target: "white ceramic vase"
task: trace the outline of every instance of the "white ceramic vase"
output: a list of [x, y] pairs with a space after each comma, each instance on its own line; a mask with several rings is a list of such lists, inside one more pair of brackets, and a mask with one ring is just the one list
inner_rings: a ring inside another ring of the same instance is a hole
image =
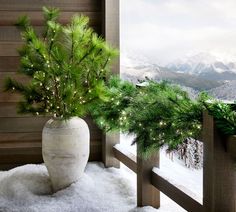
[[43, 129], [42, 138], [42, 152], [44, 161], [46, 166], [48, 170], [54, 192], [64, 188], [77, 181], [82, 175], [88, 161], [89, 153], [89, 142], [90, 138], [89, 129], [87, 124], [82, 118], [74, 117], [68, 120], [62, 120], [58, 118], [53, 118], [48, 121], [45, 125]]

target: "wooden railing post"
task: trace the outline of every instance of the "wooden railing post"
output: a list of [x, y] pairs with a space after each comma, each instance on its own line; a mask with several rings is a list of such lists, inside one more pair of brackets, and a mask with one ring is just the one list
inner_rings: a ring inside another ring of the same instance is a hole
[[213, 117], [209, 116], [207, 112], [204, 112], [203, 123], [203, 132], [204, 154], [203, 182], [203, 206], [205, 212], [236, 212], [235, 203], [235, 196], [236, 190], [234, 161], [229, 152], [230, 151], [226, 151], [226, 143], [227, 139], [219, 135], [215, 125]]
[[113, 150], [113, 146], [114, 146], [119, 143], [120, 139], [120, 134], [118, 133], [114, 133], [112, 134], [108, 134], [104, 135], [103, 140], [102, 150], [103, 152], [102, 159], [105, 166], [106, 168], [111, 167], [120, 168], [120, 162], [115, 158]]
[[160, 206], [160, 191], [155, 188], [151, 183], [151, 181], [152, 171], [153, 167], [159, 167], [159, 152], [156, 153], [156, 154], [151, 157], [147, 159], [144, 159], [138, 156], [137, 157], [137, 206], [140, 207], [147, 206], [151, 206], [157, 208], [161, 207]]
[[[102, 1], [103, 5], [103, 12], [104, 16], [103, 21], [103, 34], [105, 38], [106, 41], [114, 47], [118, 49], [119, 49], [120, 45], [119, 28], [119, 0], [104, 0]], [[105, 167], [114, 167], [119, 168], [120, 166], [120, 162], [114, 157], [113, 150], [113, 146], [119, 143], [120, 143], [120, 137], [119, 133], [118, 133], [110, 135], [112, 134], [107, 134], [104, 136], [103, 143], [103, 156], [102, 156]], [[112, 73], [118, 75], [120, 74], [120, 59], [118, 56], [115, 62], [112, 67]]]

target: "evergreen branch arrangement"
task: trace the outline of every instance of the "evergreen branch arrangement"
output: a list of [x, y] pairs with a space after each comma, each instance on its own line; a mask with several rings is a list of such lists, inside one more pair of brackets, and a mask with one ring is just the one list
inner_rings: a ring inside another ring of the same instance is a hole
[[48, 114], [65, 119], [75, 116], [82, 116], [88, 113], [88, 108], [90, 104], [106, 99], [104, 82], [108, 75], [111, 61], [118, 54], [117, 50], [111, 47], [88, 26], [89, 21], [88, 17], [75, 15], [71, 20], [71, 22], [65, 26], [61, 25], [58, 21], [59, 13], [59, 9], [43, 7], [44, 21], [44, 32], [39, 36], [31, 25], [28, 17], [24, 16], [20, 17], [16, 25], [22, 30], [23, 47], [19, 50], [20, 58], [20, 66], [19, 73], [29, 77], [29, 82], [25, 85], [11, 78], [5, 79], [5, 91], [19, 92], [24, 98], [20, 101], [18, 109], [20, 113], [31, 113], [35, 115]]
[[163, 146], [167, 146], [169, 150], [177, 149], [186, 139], [193, 138], [199, 138], [202, 128], [202, 114], [204, 110], [208, 110], [211, 115], [216, 119], [217, 126], [222, 133], [226, 135], [231, 135], [236, 134], [236, 113], [232, 105], [228, 105], [213, 99], [204, 93], [200, 93], [197, 99], [194, 100], [189, 97], [187, 93], [177, 86], [166, 82], [157, 82], [149, 81], [147, 86], [143, 87], [136, 87], [127, 81], [123, 81], [117, 78], [111, 78], [108, 84], [107, 91], [110, 101], [101, 103], [94, 106], [92, 114], [99, 126], [107, 131], [121, 130], [123, 132], [135, 135], [135, 139], [132, 143], [137, 143], [140, 155], [147, 157]]

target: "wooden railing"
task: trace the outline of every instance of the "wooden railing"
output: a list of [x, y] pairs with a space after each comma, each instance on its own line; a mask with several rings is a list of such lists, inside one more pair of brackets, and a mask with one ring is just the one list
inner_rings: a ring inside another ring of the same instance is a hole
[[159, 153], [148, 159], [143, 159], [129, 152], [123, 147], [119, 145], [115, 145], [113, 148], [113, 157], [124, 164], [137, 174], [137, 206], [141, 207], [144, 206], [152, 206], [156, 208], [160, 208], [160, 192], [162, 192], [186, 210], [192, 212], [236, 212], [236, 170], [235, 166], [236, 150], [236, 136], [231, 136], [227, 138], [220, 136], [216, 128], [213, 118], [204, 112], [203, 131], [204, 154], [203, 173], [203, 203], [196, 198], [195, 195], [182, 186], [180, 187], [166, 176], [159, 167]]

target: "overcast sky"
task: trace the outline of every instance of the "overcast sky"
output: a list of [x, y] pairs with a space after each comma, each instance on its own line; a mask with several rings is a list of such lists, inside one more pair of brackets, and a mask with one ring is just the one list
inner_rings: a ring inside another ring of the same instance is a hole
[[126, 51], [139, 53], [147, 56], [162, 63], [170, 62], [173, 60], [201, 52], [209, 52], [216, 56], [231, 60], [233, 57], [236, 62], [236, 0], [120, 0], [121, 22], [121, 54]]

